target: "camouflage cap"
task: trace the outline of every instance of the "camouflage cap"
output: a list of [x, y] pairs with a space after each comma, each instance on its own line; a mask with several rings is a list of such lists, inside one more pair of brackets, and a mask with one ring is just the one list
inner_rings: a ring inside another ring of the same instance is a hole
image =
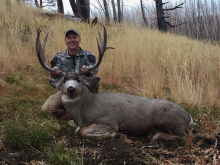
[[79, 32], [73, 29], [69, 29], [71, 30], [66, 31], [65, 35], [65, 39], [70, 33], [75, 33], [76, 35], [80, 37], [80, 36]]

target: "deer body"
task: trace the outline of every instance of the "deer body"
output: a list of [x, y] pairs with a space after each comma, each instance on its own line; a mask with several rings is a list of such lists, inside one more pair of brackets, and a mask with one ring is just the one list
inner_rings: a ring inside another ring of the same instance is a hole
[[[84, 127], [81, 133], [83, 137], [97, 137], [97, 125], [103, 125], [98, 132], [100, 137], [102, 137], [102, 133], [108, 131], [116, 133], [117, 131], [121, 131], [132, 134], [136, 135], [140, 135], [145, 134], [149, 132], [153, 129], [158, 128], [162, 129], [169, 133], [183, 138], [186, 134], [185, 130], [192, 124], [192, 119], [190, 115], [183, 109], [178, 105], [167, 100], [155, 99], [146, 98], [122, 93], [102, 93], [94, 94], [89, 91], [85, 86], [80, 84], [76, 82], [73, 87], [73, 88], [81, 92], [74, 91], [79, 94], [75, 97], [71, 98], [66, 94], [68, 90], [69, 86], [64, 85], [63, 89], [63, 93], [62, 100], [68, 115], [80, 127]], [[94, 128], [93, 130], [93, 124], [95, 124]], [[112, 135], [108, 136], [112, 138]]]

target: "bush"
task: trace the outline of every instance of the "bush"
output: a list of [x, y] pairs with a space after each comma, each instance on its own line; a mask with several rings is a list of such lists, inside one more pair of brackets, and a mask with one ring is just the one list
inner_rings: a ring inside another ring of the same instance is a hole
[[56, 134], [56, 130], [54, 125], [48, 121], [46, 122], [41, 122], [35, 119], [34, 121], [34, 119], [30, 121], [23, 118], [16, 118], [15, 120], [11, 120], [4, 123], [3, 130], [4, 141], [9, 143], [12, 147], [16, 148], [20, 148], [24, 147], [31, 146], [38, 148], [50, 143], [50, 142]]
[[65, 145], [62, 141], [61, 143], [56, 144], [54, 150], [51, 152], [50, 157], [50, 163], [54, 165], [80, 165], [82, 164], [82, 160], [80, 156], [78, 154], [76, 149], [75, 153], [73, 150], [67, 150], [65, 149]]

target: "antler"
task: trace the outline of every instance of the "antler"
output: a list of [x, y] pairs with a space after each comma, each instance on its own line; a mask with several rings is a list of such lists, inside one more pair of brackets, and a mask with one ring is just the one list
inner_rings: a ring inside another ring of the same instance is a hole
[[[41, 31], [39, 28], [37, 31], [36, 46], [36, 50], [38, 58], [39, 61], [43, 68], [49, 71], [54, 72], [62, 72], [49, 67], [46, 62], [45, 53], [45, 47], [48, 35], [48, 32], [47, 35], [45, 37], [44, 41], [42, 46], [41, 47], [40, 36]], [[100, 33], [98, 33], [99, 35], [99, 41], [97, 38], [97, 41], [99, 53], [98, 59], [96, 63], [92, 66], [85, 69], [90, 71], [96, 68], [100, 65], [105, 52], [108, 49], [115, 49], [112, 47], [107, 47], [107, 34], [106, 29], [103, 25], [104, 31], [104, 35], [103, 33], [104, 38], [104, 42], [102, 39]], [[99, 43], [100, 41], [100, 45]]]
[[46, 62], [45, 53], [45, 47], [48, 35], [48, 33], [46, 34], [42, 47], [41, 45], [40, 38], [39, 40], [41, 31], [39, 28], [37, 31], [36, 46], [36, 50], [38, 58], [39, 61], [43, 68], [49, 71], [54, 72], [62, 72], [58, 70], [56, 70], [54, 69], [49, 67]]
[[[99, 32], [98, 31], [99, 37], [99, 41], [97, 37], [97, 42], [98, 46], [99, 54], [97, 62], [96, 61], [95, 65], [92, 66], [85, 69], [85, 70], [89, 70], [90, 71], [96, 68], [100, 65], [105, 52], [107, 49], [116, 49], [112, 47], [107, 47], [107, 34], [105, 26], [103, 26], [104, 30], [104, 35], [103, 33], [104, 39], [104, 43], [103, 41]], [[100, 45], [99, 43], [100, 40]], [[101, 48], [100, 46], [101, 44]]]

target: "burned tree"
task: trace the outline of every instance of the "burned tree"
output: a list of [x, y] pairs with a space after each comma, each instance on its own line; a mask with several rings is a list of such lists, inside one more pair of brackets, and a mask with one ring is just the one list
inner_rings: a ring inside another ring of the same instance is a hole
[[[22, 0], [24, 3], [28, 3], [34, 5], [38, 8], [47, 8], [51, 9], [55, 7], [57, 3], [56, 2], [56, 0]], [[59, 0], [57, 0], [58, 3]], [[20, 1], [22, 1], [20, 0], [18, 0]]]
[[167, 20], [166, 22], [166, 18], [170, 18], [171, 17], [165, 15], [168, 14], [164, 12], [167, 11], [174, 10], [178, 8], [182, 8], [181, 5], [185, 4], [183, 3], [182, 3], [178, 5], [173, 8], [165, 9], [164, 10], [163, 6], [168, 3], [163, 3], [162, 0], [155, 0], [156, 6], [157, 17], [158, 27], [159, 30], [165, 32], [167, 31], [167, 25], [168, 25], [173, 28], [175, 28], [175, 26], [170, 24]]
[[141, 7], [142, 15], [145, 25], [148, 26], [148, 22], [146, 16], [144, 7], [143, 2], [144, 1], [140, 0]]
[[122, 17], [123, 13], [122, 15], [121, 4], [121, 0], [117, 0], [118, 12], [118, 22], [120, 23], [122, 21], [123, 15]]
[[108, 5], [106, 0], [103, 0], [104, 7], [106, 20], [106, 23], [109, 23], [110, 22], [110, 18], [108, 9]]
[[[123, 0], [117, 0], [117, 2], [116, 2], [113, 0], [111, 0], [112, 9], [113, 15], [113, 20], [119, 22], [119, 23], [122, 22], [123, 18]], [[106, 23], [109, 23], [110, 21], [109, 7], [109, 1], [105, 0], [99, 1], [101, 0], [97, 0], [98, 3], [100, 7], [105, 15]], [[117, 7], [117, 11], [116, 9]]]
[[[110, 17], [108, 9], [108, 4], [106, 0], [103, 0], [102, 3], [98, 0], [97, 1], [98, 3], [105, 15], [105, 21], [106, 23], [110, 23]], [[102, 4], [103, 2], [103, 6]]]
[[82, 18], [86, 20], [89, 20], [90, 18], [90, 0], [69, 0], [71, 7], [75, 16], [75, 17]]
[[117, 21], [116, 11], [115, 4], [114, 0], [111, 0], [112, 7], [113, 13], [113, 17], [114, 21]]
[[64, 14], [63, 0], [57, 0], [57, 4], [58, 12]]

